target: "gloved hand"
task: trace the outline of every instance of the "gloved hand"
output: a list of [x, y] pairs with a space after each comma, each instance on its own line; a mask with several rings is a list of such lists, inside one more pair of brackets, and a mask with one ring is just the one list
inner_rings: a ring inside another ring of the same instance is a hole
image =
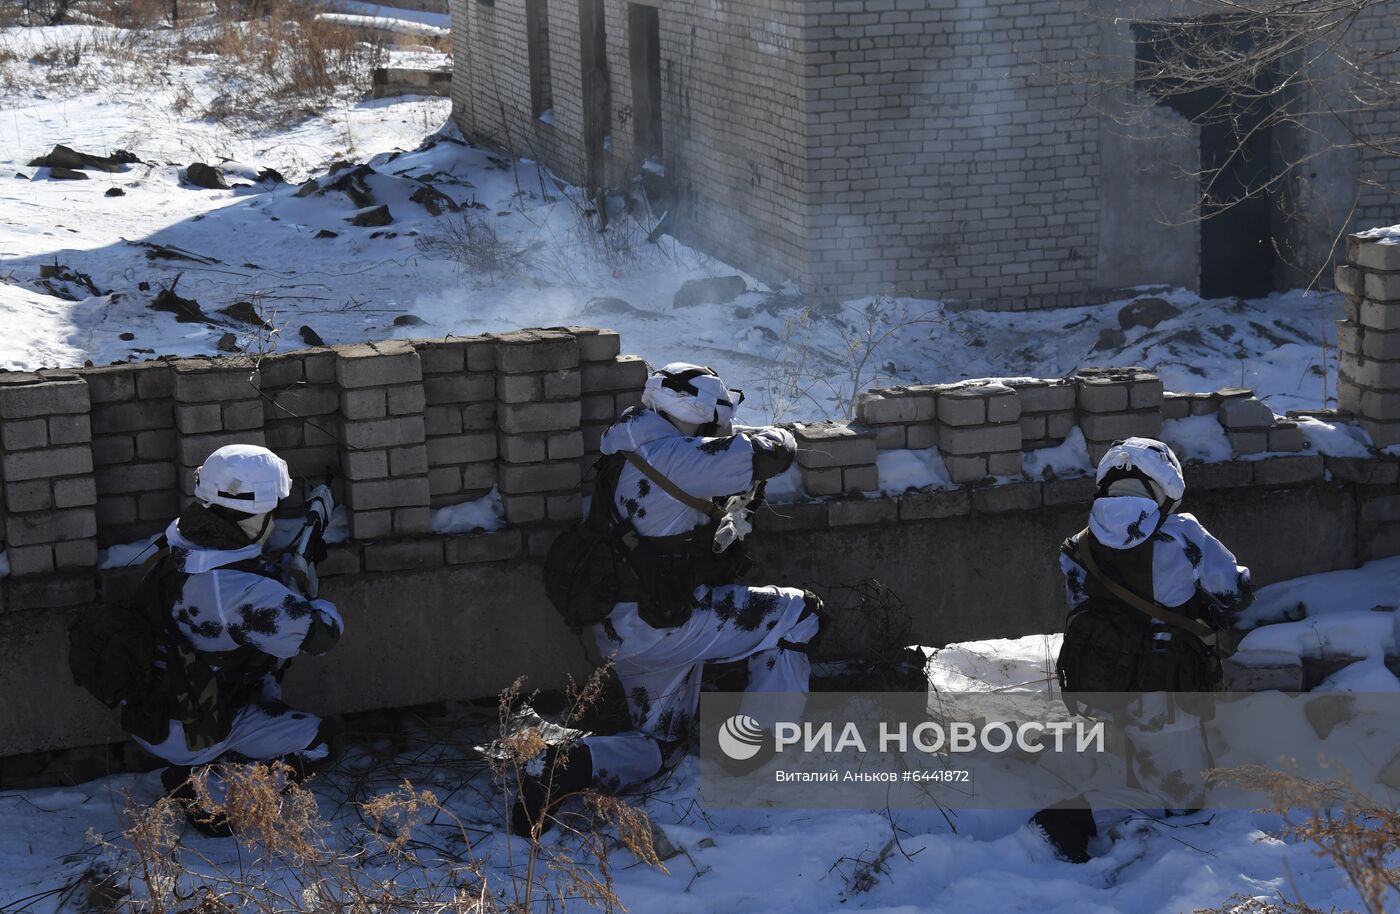
[[339, 632], [343, 633], [345, 629], [343, 618], [339, 613], [334, 604], [324, 600], [314, 600], [313, 605], [314, 609], [321, 614], [329, 621], [333, 623]]
[[785, 472], [791, 465], [797, 450], [796, 441], [789, 430], [778, 427], [766, 427], [748, 434], [753, 450], [753, 476], [756, 481], [766, 480]]

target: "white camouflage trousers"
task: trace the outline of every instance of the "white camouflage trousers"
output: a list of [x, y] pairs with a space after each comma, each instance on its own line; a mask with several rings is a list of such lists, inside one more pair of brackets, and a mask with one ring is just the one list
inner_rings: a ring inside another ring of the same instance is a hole
[[659, 772], [664, 764], [662, 744], [683, 740], [688, 735], [699, 705], [703, 664], [748, 660], [749, 680], [746, 691], [794, 693], [798, 711], [809, 684], [810, 662], [804, 651], [785, 648], [779, 643], [804, 644], [815, 638], [820, 624], [817, 615], [803, 616], [806, 600], [802, 590], [775, 586], [722, 585], [695, 589], [699, 606], [686, 623], [671, 629], [655, 629], [638, 618], [636, 603], [619, 603], [607, 619], [593, 627], [601, 654], [612, 660], [626, 696], [634, 730], [613, 735], [587, 737], [596, 783], [614, 789], [643, 781]]

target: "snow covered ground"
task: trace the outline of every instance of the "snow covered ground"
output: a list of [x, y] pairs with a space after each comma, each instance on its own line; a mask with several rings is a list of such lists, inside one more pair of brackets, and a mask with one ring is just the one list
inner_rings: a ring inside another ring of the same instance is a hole
[[[85, 51], [92, 78], [54, 86], [47, 65], [28, 62], [41, 49], [92, 41], [86, 26], [0, 32], [0, 46], [20, 49], [0, 101], [0, 367], [27, 368], [208, 352], [230, 331], [241, 345], [261, 346], [248, 326], [217, 312], [237, 302], [252, 302], [280, 328], [277, 347], [300, 347], [303, 324], [331, 344], [390, 336], [423, 337], [564, 324], [601, 325], [622, 331], [625, 349], [658, 364], [680, 357], [712, 364], [749, 393], [749, 419], [802, 419], [842, 414], [856, 385], [949, 381], [978, 376], [1060, 376], [1082, 365], [1146, 365], [1160, 373], [1171, 390], [1207, 391], [1234, 384], [1255, 388], [1275, 410], [1323, 406], [1335, 360], [1325, 342], [1339, 307], [1335, 296], [1293, 292], [1254, 301], [1203, 301], [1182, 290], [1144, 290], [1138, 297], [1161, 297], [1179, 312], [1153, 327], [1119, 327], [1123, 303], [1031, 314], [958, 313], [932, 301], [882, 299], [852, 302], [835, 313], [807, 314], [792, 289], [769, 290], [749, 278], [749, 291], [730, 303], [675, 308], [672, 299], [685, 280], [736, 272], [667, 237], [647, 243], [654, 214], [618, 215], [600, 236], [579, 193], [551, 179], [546, 168], [448, 142], [413, 152], [449, 119], [446, 99], [338, 100], [320, 115], [272, 132], [203, 116], [224, 89], [206, 61], [166, 62], [150, 78], [103, 80], [100, 51]], [[323, 175], [332, 161], [372, 164], [374, 200], [390, 205], [391, 225], [352, 227], [357, 206], [340, 191], [296, 197], [300, 182]], [[116, 173], [90, 172], [90, 180], [64, 182], [25, 164], [58, 142], [95, 155], [126, 148], [143, 161]], [[192, 162], [224, 162], [232, 183], [271, 166], [290, 182], [208, 190], [181, 183], [181, 169]], [[212, 317], [213, 324], [185, 323], [146, 307], [162, 288], [173, 286]], [[872, 353], [859, 377], [852, 372], [852, 345], [867, 321], [903, 327]], [[100, 295], [71, 283], [40, 284], [39, 267], [56, 262], [91, 278]], [[426, 183], [464, 208], [438, 215], [408, 197]], [[139, 243], [164, 243], [218, 262], [154, 259]], [[411, 48], [396, 52], [429, 64], [443, 59]]]
[[[636, 863], [626, 851], [615, 851], [614, 868], [621, 900], [633, 912], [805, 913], [856, 909], [897, 914], [920, 911], [1153, 912], [1172, 914], [1216, 906], [1233, 894], [1303, 900], [1321, 909], [1360, 910], [1360, 901], [1341, 873], [1318, 858], [1309, 845], [1273, 838], [1282, 823], [1276, 815], [1244, 811], [1209, 812], [1163, 821], [1135, 818], [1108, 852], [1082, 867], [1060, 862], [1018, 811], [862, 810], [742, 810], [707, 808], [700, 802], [696, 762], [688, 760], [639, 800], [677, 854], [666, 861], [667, 874]], [[89, 830], [113, 840], [122, 828], [122, 797], [129, 792], [139, 805], [153, 801], [161, 792], [157, 775], [119, 775], [73, 787], [0, 793], [0, 830], [10, 838], [0, 845], [0, 909], [9, 914], [58, 911], [63, 889], [104, 856], [88, 839]], [[315, 786], [323, 814], [348, 835], [359, 819], [347, 800], [389, 791], [407, 777], [418, 789], [432, 788], [466, 825], [494, 885], [504, 886], [525, 845], [502, 833], [500, 799], [484, 769], [463, 751], [472, 735], [431, 720], [391, 739], [360, 738], [341, 766]], [[929, 668], [931, 684], [944, 691], [1043, 691], [1049, 680], [1060, 637], [1052, 634], [953, 645], [933, 653]], [[1387, 559], [1360, 568], [1282, 582], [1262, 589], [1252, 621], [1296, 619], [1300, 600], [1314, 625], [1345, 632], [1350, 618], [1393, 596], [1400, 559]], [[187, 832], [182, 840], [197, 855], [235, 872], [241, 858], [232, 843]], [[439, 847], [460, 850], [457, 825], [444, 820], [416, 834], [420, 853], [432, 858]], [[871, 883], [857, 872], [883, 850], [894, 834], [902, 851], [889, 854]], [[1284, 623], [1273, 646], [1289, 641]]]

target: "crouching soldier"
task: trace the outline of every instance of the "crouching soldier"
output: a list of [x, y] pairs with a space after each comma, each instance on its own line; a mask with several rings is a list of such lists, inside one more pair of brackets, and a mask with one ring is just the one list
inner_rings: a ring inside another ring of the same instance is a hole
[[564, 797], [595, 784], [612, 789], [643, 781], [677, 760], [698, 708], [703, 665], [747, 660], [749, 692], [806, 693], [810, 670], [807, 652], [819, 632], [821, 601], [801, 589], [735, 583], [749, 568], [739, 541], [748, 528], [742, 506], [762, 482], [787, 470], [796, 455], [791, 433], [775, 426], [734, 431], [732, 420], [743, 393], [729, 389], [712, 369], [673, 362], [648, 377], [640, 406], [627, 409], [605, 433], [589, 521], [618, 557], [623, 581], [591, 628], [601, 653], [614, 661], [635, 730], [614, 735], [590, 736], [573, 745], [550, 750], [543, 762], [550, 778], [527, 777], [515, 805], [512, 827], [524, 836]]
[[[1129, 786], [1148, 788], [1152, 793], [1130, 792], [1126, 796], [1164, 799], [1157, 812], [1188, 807], [1201, 796], [1201, 773], [1209, 764], [1197, 715], [1178, 710], [1168, 693], [1214, 692], [1222, 687], [1222, 667], [1211, 641], [1252, 598], [1249, 568], [1238, 565], [1233, 554], [1190, 514], [1175, 513], [1186, 491], [1180, 463], [1168, 446], [1154, 439], [1134, 437], [1115, 443], [1097, 467], [1097, 489], [1087, 528], [1063, 542], [1060, 559], [1070, 609], [1057, 669], [1064, 692], [1085, 694], [1085, 703], [1094, 703], [1088, 693], [1146, 693], [1116, 711], [1130, 745]], [[1099, 822], [1089, 808], [1051, 808], [1033, 817], [1062, 856], [1076, 863], [1088, 860], [1087, 844], [1107, 821], [1122, 817], [1122, 813], [1100, 809]], [[1113, 797], [1095, 795], [1093, 805], [1081, 797], [1076, 805], [1101, 807]]]
[[[333, 647], [344, 627], [334, 605], [291, 588], [280, 565], [263, 555], [278, 502], [291, 492], [286, 462], [264, 447], [232, 444], [214, 451], [195, 473], [195, 501], [168, 528], [158, 553], [149, 561], [138, 599], [124, 613], [110, 612], [107, 631], [73, 630], [72, 661], [75, 678], [97, 694], [89, 682], [106, 680], [104, 700], [123, 706], [123, 725], [145, 750], [169, 763], [161, 778], [168, 792], [182, 802], [192, 824], [209, 834], [227, 833], [227, 823], [199, 808], [189, 774], [214, 762], [284, 761], [301, 777], [331, 762], [337, 726], [308, 713], [291, 709], [281, 701], [280, 678], [289, 660], [301, 653], [321, 654]], [[132, 658], [123, 671], [104, 669], [100, 658], [113, 655], [112, 644]], [[208, 769], [205, 784], [216, 799], [223, 789], [216, 767]]]

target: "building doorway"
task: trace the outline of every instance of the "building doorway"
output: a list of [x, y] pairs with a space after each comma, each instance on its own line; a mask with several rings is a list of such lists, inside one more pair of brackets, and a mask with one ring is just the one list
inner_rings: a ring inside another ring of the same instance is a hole
[[634, 134], [634, 140], [638, 161], [644, 165], [651, 163], [660, 164], [663, 150], [661, 65], [658, 8], [637, 3], [628, 3], [628, 29]]
[[606, 29], [604, 9], [604, 0], [579, 0], [580, 47], [583, 99], [583, 125], [586, 175], [585, 182], [590, 198], [598, 202], [606, 187], [607, 156], [610, 144], [611, 116], [611, 91], [606, 52]]

